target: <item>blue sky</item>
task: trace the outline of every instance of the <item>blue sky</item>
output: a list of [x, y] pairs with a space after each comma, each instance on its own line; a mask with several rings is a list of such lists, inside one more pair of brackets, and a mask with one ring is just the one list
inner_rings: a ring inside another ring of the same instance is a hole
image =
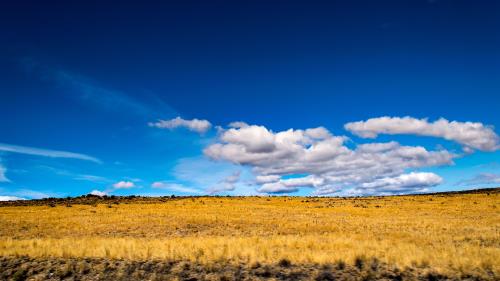
[[93, 192], [97, 194], [186, 195], [217, 194], [365, 195], [457, 190], [500, 185], [500, 156], [498, 140], [500, 93], [500, 4], [495, 1], [423, 1], [169, 1], [114, 5], [110, 3], [17, 1], [3, 4], [0, 10], [0, 158], [0, 198], [38, 198], [50, 196], [74, 196]]

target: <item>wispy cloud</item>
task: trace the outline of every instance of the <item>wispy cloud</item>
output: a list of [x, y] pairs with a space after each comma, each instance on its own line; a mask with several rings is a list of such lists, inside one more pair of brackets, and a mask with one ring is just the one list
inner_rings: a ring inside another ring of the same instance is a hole
[[40, 191], [28, 189], [20, 189], [16, 191], [11, 193], [12, 196], [15, 196], [25, 198], [34, 199], [38, 199], [61, 196], [61, 194], [51, 193], [53, 192]]
[[2, 165], [0, 163], [0, 182], [9, 182], [9, 180], [6, 176], [5, 173], [6, 175], [6, 168]]
[[92, 182], [97, 183], [110, 183], [113, 181], [109, 179], [101, 176], [100, 176], [85, 174], [80, 174], [72, 172], [67, 170], [54, 167], [46, 165], [38, 165], [37, 168], [52, 172], [57, 175], [62, 176], [69, 177], [75, 180]]
[[240, 179], [241, 171], [238, 170], [233, 173], [217, 183], [217, 184], [207, 189], [208, 193], [213, 194], [226, 191], [231, 191], [235, 190], [236, 186], [236, 184]]
[[82, 174], [83, 175], [78, 175], [74, 177], [75, 180], [79, 180], [93, 182], [100, 183], [109, 182], [110, 180], [104, 177], [92, 175], [88, 175]]
[[189, 193], [199, 194], [203, 193], [202, 191], [194, 188], [187, 187], [181, 184], [168, 182], [162, 181], [158, 181], [151, 184], [151, 187], [156, 189], [160, 189], [172, 191], [176, 192]]
[[144, 102], [145, 94], [141, 95], [141, 100], [138, 99], [121, 91], [104, 86], [94, 80], [79, 74], [61, 68], [51, 67], [43, 64], [32, 58], [25, 58], [20, 60], [20, 64], [26, 72], [37, 76], [42, 80], [54, 83], [58, 87], [66, 90], [65, 94], [82, 102], [94, 105], [107, 110], [137, 114], [149, 117], [157, 117], [167, 115], [175, 115], [177, 112], [155, 95], [147, 92], [147, 96], [149, 103]]
[[456, 185], [462, 185], [468, 186], [477, 185], [498, 184], [500, 184], [500, 174], [490, 173], [480, 173], [472, 178], [459, 181]]
[[103, 163], [98, 159], [88, 155], [70, 152], [64, 151], [53, 150], [45, 149], [15, 145], [0, 143], [0, 151], [32, 155], [48, 157], [55, 158], [66, 158], [83, 160], [98, 163]]
[[187, 182], [196, 187], [204, 187], [216, 184], [218, 182], [233, 172], [240, 167], [227, 163], [212, 161], [204, 157], [192, 157], [190, 158], [182, 158], [178, 160], [176, 165], [172, 170], [172, 174], [178, 181]]

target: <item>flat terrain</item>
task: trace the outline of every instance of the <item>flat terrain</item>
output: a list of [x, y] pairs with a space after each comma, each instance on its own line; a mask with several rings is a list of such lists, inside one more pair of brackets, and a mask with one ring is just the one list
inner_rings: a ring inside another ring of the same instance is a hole
[[0, 263], [3, 270], [1, 279], [35, 277], [39, 280], [51, 279], [133, 279], [170, 280], [176, 278], [183, 280], [284, 279], [314, 279], [318, 280], [349, 279], [469, 279], [500, 280], [500, 188], [476, 192], [407, 196], [353, 198], [251, 197], [222, 197], [102, 198], [91, 196], [60, 200], [53, 199], [24, 202], [7, 202], [0, 204]]

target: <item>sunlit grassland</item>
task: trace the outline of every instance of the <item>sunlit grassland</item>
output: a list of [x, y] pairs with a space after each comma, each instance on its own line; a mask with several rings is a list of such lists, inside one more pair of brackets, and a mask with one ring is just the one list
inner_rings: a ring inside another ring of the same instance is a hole
[[352, 263], [356, 257], [375, 257], [382, 261], [399, 266], [431, 266], [438, 270], [457, 270], [465, 272], [472, 270], [494, 271], [498, 277], [500, 270], [500, 193], [354, 198], [239, 197], [235, 198], [211, 197], [169, 199], [164, 202], [146, 203], [57, 206], [32, 206], [0, 207], [0, 255], [58, 256], [63, 257], [101, 257], [135, 259], [167, 259], [196, 261], [206, 263], [223, 260], [234, 262], [275, 262], [284, 258], [296, 263], [306, 262], [333, 263], [339, 260]]

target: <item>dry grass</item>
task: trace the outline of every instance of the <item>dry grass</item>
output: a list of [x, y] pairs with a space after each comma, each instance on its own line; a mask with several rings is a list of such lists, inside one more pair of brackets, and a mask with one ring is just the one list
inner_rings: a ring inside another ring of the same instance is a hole
[[208, 264], [215, 261], [228, 260], [252, 264], [256, 262], [273, 263], [285, 258], [295, 263], [331, 263], [342, 260], [354, 265], [356, 257], [376, 257], [383, 262], [400, 266], [430, 266], [439, 271], [480, 272], [500, 276], [500, 192], [491, 193], [364, 198], [329, 198], [257, 197], [233, 198], [217, 197], [187, 198], [151, 203], [112, 204], [59, 206], [12, 206], [0, 207], [0, 256], [25, 255], [36, 257], [95, 257], [122, 258], [134, 260], [153, 259], [185, 260]]

